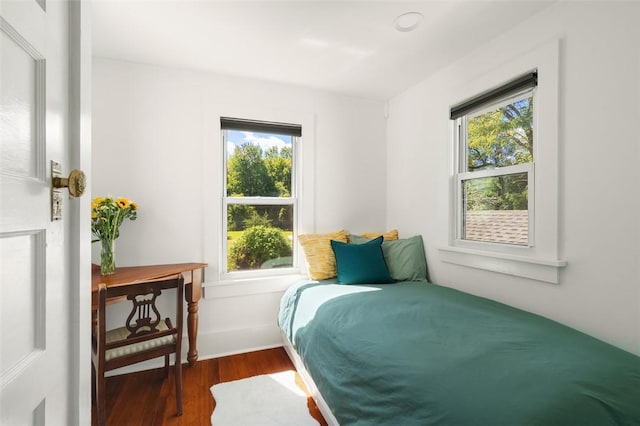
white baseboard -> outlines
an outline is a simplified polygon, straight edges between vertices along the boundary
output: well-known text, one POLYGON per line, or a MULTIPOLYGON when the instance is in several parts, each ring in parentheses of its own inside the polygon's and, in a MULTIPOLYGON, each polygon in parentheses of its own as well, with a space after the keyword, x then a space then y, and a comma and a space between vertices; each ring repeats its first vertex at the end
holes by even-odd
POLYGON ((215 330, 204 333, 199 333, 197 345, 199 354, 199 359, 207 359, 271 348, 282 346, 279 328, 274 324, 263 324, 250 327, 224 330, 215 330))

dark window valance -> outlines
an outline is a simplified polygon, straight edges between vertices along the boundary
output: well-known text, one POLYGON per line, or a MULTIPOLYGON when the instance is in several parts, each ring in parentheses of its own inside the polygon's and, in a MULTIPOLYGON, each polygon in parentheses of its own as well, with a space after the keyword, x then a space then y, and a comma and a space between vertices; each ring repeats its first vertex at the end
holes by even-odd
POLYGON ((451 107, 450 112, 450 117, 452 120, 463 116, 487 104, 489 104, 500 99, 537 86, 537 69, 516 78, 498 87, 482 93, 467 100, 451 107))
POLYGON ((284 123, 260 121, 226 117, 221 117, 220 120, 221 130, 233 130, 248 131, 262 133, 267 133, 300 137, 302 133, 302 129, 300 125, 284 123))

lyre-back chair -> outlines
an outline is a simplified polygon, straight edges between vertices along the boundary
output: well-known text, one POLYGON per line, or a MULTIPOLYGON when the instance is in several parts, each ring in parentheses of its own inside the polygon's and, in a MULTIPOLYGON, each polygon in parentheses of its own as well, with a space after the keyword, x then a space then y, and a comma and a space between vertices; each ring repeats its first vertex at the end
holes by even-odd
POLYGON ((167 378, 169 373, 169 355, 175 353, 174 375, 175 375, 177 415, 182 415, 182 384, 181 351, 183 316, 183 304, 184 282, 182 275, 173 278, 109 287, 101 283, 98 290, 97 324, 92 347, 92 364, 95 377, 95 393, 98 425, 106 425, 105 372, 128 365, 163 356, 165 360, 164 373, 167 378), (106 331, 106 307, 108 299, 125 297, 132 302, 132 309, 124 326, 113 330, 106 331), (177 288, 176 297, 175 324, 168 318, 162 319, 156 305, 156 298, 165 290, 177 288))

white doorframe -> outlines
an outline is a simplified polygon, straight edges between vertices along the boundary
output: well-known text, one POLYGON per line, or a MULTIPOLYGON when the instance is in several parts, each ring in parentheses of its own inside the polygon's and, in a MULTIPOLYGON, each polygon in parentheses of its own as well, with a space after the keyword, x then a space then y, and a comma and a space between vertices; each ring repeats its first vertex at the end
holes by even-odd
POLYGON ((91 95, 92 76, 91 21, 91 5, 89 0, 70 0, 69 5, 69 96, 69 169, 79 169, 84 171, 88 181, 84 197, 69 199, 69 209, 70 225, 69 230, 70 252, 69 261, 71 310, 70 315, 71 357, 70 361, 71 389, 69 413, 71 422, 78 426, 91 424, 91 265, 91 236, 89 215, 91 198, 91 95))

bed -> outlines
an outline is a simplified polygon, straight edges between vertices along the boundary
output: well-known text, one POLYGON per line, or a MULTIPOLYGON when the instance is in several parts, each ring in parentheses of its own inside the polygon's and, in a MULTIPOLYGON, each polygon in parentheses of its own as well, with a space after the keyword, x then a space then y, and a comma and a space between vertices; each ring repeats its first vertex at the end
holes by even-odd
POLYGON ((403 281, 390 284, 370 284, 340 285, 333 280, 319 281, 308 280, 297 284, 288 289, 282 298, 278 321, 286 348, 307 380, 325 417, 330 424, 351 425, 471 425, 475 426, 576 425, 640 425, 640 358, 575 330, 544 318, 509 306, 425 281, 403 281))

